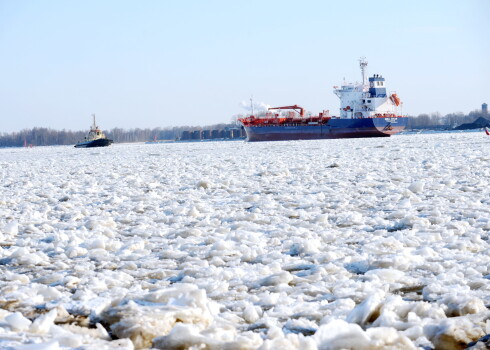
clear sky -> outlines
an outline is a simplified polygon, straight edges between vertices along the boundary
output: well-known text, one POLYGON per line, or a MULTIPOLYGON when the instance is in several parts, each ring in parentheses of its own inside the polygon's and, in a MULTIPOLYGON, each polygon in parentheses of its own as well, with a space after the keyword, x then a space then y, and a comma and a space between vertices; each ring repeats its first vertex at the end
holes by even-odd
POLYGON ((156 1, 94 0, 73 1, 59 0, 0 0, 0 133, 36 127, 85 131, 91 123, 91 114, 95 113, 102 129, 159 127, 189 125, 206 125, 230 121, 233 115, 246 112, 240 104, 254 96, 254 101, 274 105, 298 104, 315 113, 327 108, 334 113, 338 111, 339 101, 332 91, 332 86, 341 84, 344 78, 348 81, 361 81, 358 58, 365 55, 369 63, 367 72, 382 74, 387 80, 388 90, 397 92, 404 103, 404 114, 467 112, 480 108, 483 102, 490 103, 490 0, 361 1, 217 0, 156 1))

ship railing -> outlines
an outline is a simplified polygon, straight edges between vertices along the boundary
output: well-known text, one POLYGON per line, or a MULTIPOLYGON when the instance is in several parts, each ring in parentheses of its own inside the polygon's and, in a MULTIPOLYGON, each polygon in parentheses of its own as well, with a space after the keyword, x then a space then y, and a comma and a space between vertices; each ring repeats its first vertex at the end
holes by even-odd
MULTIPOLYGON (((272 125, 281 126, 293 127, 297 126, 314 125, 323 125, 327 124, 328 121, 324 120, 326 121, 316 122, 309 122, 305 124, 304 122, 300 123, 291 123, 271 124, 265 124, 249 125, 247 126, 260 127, 268 127, 272 125)), ((340 119, 337 117, 332 117, 335 119, 340 119)))

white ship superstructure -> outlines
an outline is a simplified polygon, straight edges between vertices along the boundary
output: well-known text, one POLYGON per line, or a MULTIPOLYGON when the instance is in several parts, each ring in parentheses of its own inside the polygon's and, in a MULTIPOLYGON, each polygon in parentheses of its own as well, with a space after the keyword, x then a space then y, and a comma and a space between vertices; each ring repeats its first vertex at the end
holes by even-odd
POLYGON ((345 84, 340 87, 334 87, 334 92, 340 99, 340 118, 366 118, 389 117, 394 117, 399 116, 398 109, 401 108, 401 103, 396 93, 392 93, 388 94, 385 85, 385 78, 380 75, 376 74, 366 79, 367 74, 366 72, 367 62, 363 57, 360 61, 360 66, 362 74, 362 84, 345 84))

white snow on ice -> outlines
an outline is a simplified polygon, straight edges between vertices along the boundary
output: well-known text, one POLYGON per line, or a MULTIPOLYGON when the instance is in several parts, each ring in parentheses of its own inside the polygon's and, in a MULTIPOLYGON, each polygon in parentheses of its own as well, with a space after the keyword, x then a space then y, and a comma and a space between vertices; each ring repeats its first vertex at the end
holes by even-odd
POLYGON ((220 142, 150 144, 120 144, 98 149, 76 149, 72 147, 51 147, 0 149, 0 347, 10 349, 276 349, 458 349, 490 333, 490 139, 482 133, 448 133, 425 135, 399 135, 388 138, 258 143, 220 142))

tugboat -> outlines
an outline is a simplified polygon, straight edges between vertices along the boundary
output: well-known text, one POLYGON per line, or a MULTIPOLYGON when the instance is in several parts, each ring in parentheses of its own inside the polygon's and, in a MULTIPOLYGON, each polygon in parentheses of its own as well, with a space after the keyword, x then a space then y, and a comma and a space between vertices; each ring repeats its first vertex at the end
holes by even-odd
POLYGON ((367 62, 364 57, 359 60, 362 74, 362 84, 349 84, 345 83, 340 87, 334 85, 334 92, 340 99, 340 116, 331 116, 328 110, 322 112, 317 115, 307 115, 304 108, 296 105, 269 108, 268 112, 261 115, 251 115, 237 120, 243 125, 247 136, 247 141, 270 141, 320 139, 345 138, 376 137, 388 137, 401 131, 406 127, 408 118, 397 111, 401 106, 400 99, 395 92, 388 93, 385 84, 385 79, 380 75, 376 74, 368 78, 366 70, 367 62), (289 110, 286 115, 280 114, 271 110, 289 110))
POLYGON ((93 123, 88 134, 84 139, 85 140, 78 143, 73 147, 80 148, 103 147, 108 146, 113 143, 113 140, 107 138, 103 132, 99 128, 96 124, 95 118, 95 114, 93 114, 93 123))

